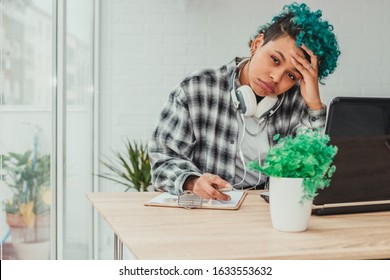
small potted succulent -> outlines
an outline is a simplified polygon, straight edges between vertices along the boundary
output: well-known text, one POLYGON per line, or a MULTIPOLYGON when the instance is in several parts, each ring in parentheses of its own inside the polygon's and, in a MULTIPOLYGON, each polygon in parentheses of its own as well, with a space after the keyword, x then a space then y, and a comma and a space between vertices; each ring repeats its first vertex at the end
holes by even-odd
POLYGON ((319 130, 310 130, 302 129, 297 132, 296 136, 288 136, 281 139, 279 135, 275 135, 274 140, 278 142, 275 146, 271 147, 267 154, 265 161, 261 166, 257 161, 250 162, 248 167, 263 173, 269 177, 270 183, 270 204, 271 218, 274 228, 284 231, 303 231, 307 229, 313 199, 319 190, 329 186, 331 178, 336 169, 332 163, 337 151, 337 147, 329 144, 330 137, 319 130), (288 209, 288 204, 292 204, 295 208, 288 209), (292 217, 295 213, 300 217, 292 217))

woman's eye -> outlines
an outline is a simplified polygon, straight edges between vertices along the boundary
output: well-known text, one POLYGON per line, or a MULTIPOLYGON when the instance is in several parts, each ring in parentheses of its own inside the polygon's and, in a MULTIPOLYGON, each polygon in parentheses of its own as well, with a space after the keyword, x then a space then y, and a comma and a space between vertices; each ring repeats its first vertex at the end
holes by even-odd
POLYGON ((271 56, 271 58, 275 64, 279 65, 280 63, 279 59, 273 56, 271 56))
POLYGON ((286 74, 288 75, 288 77, 293 81, 297 80, 296 79, 295 75, 290 72, 286 74))

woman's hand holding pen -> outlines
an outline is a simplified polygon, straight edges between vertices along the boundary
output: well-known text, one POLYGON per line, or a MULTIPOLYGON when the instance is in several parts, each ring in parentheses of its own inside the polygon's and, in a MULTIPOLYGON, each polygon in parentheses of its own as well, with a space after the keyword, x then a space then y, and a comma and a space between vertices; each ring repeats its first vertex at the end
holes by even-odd
POLYGON ((313 110, 321 110, 323 107, 321 100, 319 91, 318 78, 318 60, 316 55, 309 49, 302 43, 302 49, 307 52, 310 57, 311 63, 304 57, 298 54, 298 52, 292 50, 290 51, 292 56, 291 60, 293 64, 302 75, 303 77, 300 82, 300 88, 301 94, 305 101, 308 107, 313 110))
POLYGON ((216 199, 220 200, 227 201, 231 199, 229 195, 223 193, 219 190, 225 190, 226 188, 230 189, 232 188, 229 183, 218 176, 210 173, 205 173, 199 177, 191 177, 186 180, 184 187, 184 189, 192 191, 193 193, 202 197, 206 199, 216 199))

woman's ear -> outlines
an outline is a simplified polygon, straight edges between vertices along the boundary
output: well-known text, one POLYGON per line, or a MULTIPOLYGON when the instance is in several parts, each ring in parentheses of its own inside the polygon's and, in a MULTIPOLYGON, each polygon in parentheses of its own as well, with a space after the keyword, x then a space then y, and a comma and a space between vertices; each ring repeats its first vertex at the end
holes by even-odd
POLYGON ((264 41, 264 34, 262 34, 258 35, 252 42, 251 47, 251 52, 252 56, 253 56, 257 49, 257 48, 262 46, 264 41))

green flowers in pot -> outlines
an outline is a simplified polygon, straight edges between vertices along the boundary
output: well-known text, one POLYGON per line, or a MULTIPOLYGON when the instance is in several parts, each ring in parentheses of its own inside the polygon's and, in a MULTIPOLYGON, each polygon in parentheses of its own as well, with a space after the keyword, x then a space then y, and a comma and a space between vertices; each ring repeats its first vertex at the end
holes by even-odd
POLYGON ((313 199, 316 195, 318 190, 329 186, 331 178, 336 169, 332 163, 337 151, 337 147, 329 144, 330 137, 318 130, 298 130, 296 137, 289 136, 280 139, 280 135, 275 135, 274 140, 278 142, 275 146, 271 147, 267 154, 265 161, 261 166, 257 161, 249 162, 248 167, 263 173, 268 176, 273 177, 303 178, 303 199, 313 199))

